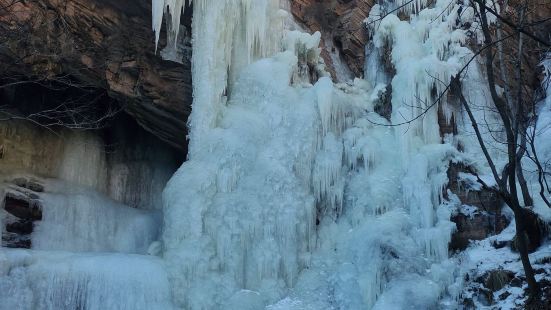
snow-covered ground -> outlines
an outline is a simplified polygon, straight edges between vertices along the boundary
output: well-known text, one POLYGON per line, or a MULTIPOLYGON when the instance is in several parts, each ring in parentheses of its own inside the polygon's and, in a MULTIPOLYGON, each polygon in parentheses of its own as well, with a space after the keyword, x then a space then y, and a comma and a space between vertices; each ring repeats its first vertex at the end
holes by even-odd
MULTIPOLYGON (((522 309, 527 299, 527 285, 525 281, 524 271, 517 252, 513 252, 509 246, 500 246, 500 242, 511 242, 515 234, 513 221, 509 227, 500 234, 480 241, 474 241, 468 249, 458 255, 458 260, 465 275, 465 285, 462 292, 462 304, 465 309, 522 309)), ((548 241, 529 256, 536 274, 536 279, 545 291, 547 300, 549 300, 549 288, 551 284, 551 243, 548 241)))

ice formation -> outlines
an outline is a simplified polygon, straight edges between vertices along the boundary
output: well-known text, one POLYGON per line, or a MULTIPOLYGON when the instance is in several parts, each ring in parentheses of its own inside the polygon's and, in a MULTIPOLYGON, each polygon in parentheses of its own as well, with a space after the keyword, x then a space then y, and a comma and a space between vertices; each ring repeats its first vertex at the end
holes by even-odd
POLYGON ((285 288, 293 285, 301 268, 308 264, 308 252, 315 246, 315 200, 309 193, 309 182, 311 167, 317 144, 316 107, 309 103, 317 96, 315 87, 304 93, 288 85, 297 59, 290 51, 268 59, 264 59, 247 67, 233 92, 219 127, 206 133, 193 158, 180 168, 165 190, 165 225, 164 230, 165 256, 173 281, 175 296, 180 305, 194 309, 211 309, 229 299, 240 288, 262 291, 262 299, 272 300, 280 296, 285 288), (185 201, 186 208, 180 204, 185 201))
MULTIPOLYGON (((277 0, 194 0, 193 5, 193 111, 189 122, 190 138, 188 161, 177 171, 163 192, 163 231, 159 242, 157 213, 129 208, 89 189, 50 182, 39 196, 44 218, 33 233, 33 250, 0 250, 0 309, 12 309, 14 305, 26 305, 30 308, 53 309, 242 309, 456 309, 462 278, 453 258, 448 258, 448 245, 454 225, 450 220, 450 209, 459 202, 451 193, 444 199, 449 162, 467 161, 484 171, 485 166, 461 114, 445 96, 439 99, 451 77, 460 72, 473 53, 465 46, 467 24, 473 25, 473 12, 461 1, 383 1, 373 7, 366 23, 374 42, 367 47, 365 78, 337 85, 330 80, 319 55, 320 33, 308 34, 287 28, 285 4, 277 0), (442 109, 447 121, 458 121, 459 136, 439 136, 438 108, 442 109), (374 112, 386 92, 390 92, 392 112, 388 119, 374 112), (384 71, 390 65, 396 70, 393 76, 384 71), (409 20, 399 20, 398 13, 409 15, 409 20), (160 258, 135 254, 160 254, 160 258)), ((176 48, 180 17, 187 4, 185 0, 153 0, 153 27, 158 45, 162 22, 167 19, 168 50, 176 48)), ((483 84, 476 62, 471 63, 464 88, 466 98, 485 104, 485 87, 470 87, 470 83, 483 84)), ((82 176, 66 171, 64 178, 97 187, 93 170, 82 176)), ((86 153, 86 148, 73 148, 66 156, 74 161, 86 153)), ((94 167, 104 165, 100 157, 92 158, 94 167)))
POLYGON ((87 309, 96 310, 111 309, 132 310, 171 309, 169 283, 162 262, 159 258, 135 255, 106 253, 100 254, 32 251, 24 250, 2 250, 0 254, 0 289, 0 310, 26 309, 49 310, 60 309, 87 309))
MULTIPOLYGON (((168 278, 161 259, 147 255, 150 246, 159 237, 160 215, 158 211, 148 211, 132 208, 111 200, 92 188, 80 186, 62 181, 31 177, 43 187, 38 191, 10 183, 2 184, 1 197, 24 197, 40 208, 42 218, 35 222, 31 238, 31 250, 24 250, 0 248, 0 309, 99 309, 172 309, 168 278)), ((9 214, 4 210, 0 210, 0 219, 7 219, 9 214)), ((24 180, 28 176, 12 176, 24 180)))
MULTIPOLYGON (((21 207, 38 208, 40 216, 33 215, 32 232, 14 240, 29 242, 30 249, 22 250, 0 247, 0 310, 21 309, 27 310, 82 309, 172 309, 168 279, 162 260, 146 254, 159 254, 152 246, 158 240, 162 221, 161 214, 151 201, 151 190, 162 183, 165 173, 163 164, 154 166, 160 168, 153 172, 145 161, 124 162, 120 159, 106 156, 103 143, 98 137, 85 132, 66 135, 56 140, 42 137, 37 140, 49 147, 20 145, 22 159, 17 162, 11 161, 13 169, 4 170, 0 178, 0 218, 2 242, 12 240, 13 232, 8 231, 8 224, 23 223, 29 224, 29 219, 9 213, 4 205, 5 197, 18 200, 21 207), (58 179, 45 179, 25 174, 21 170, 29 160, 34 161, 38 157, 44 171, 58 179), (151 179, 143 180, 132 179, 128 174, 113 174, 107 165, 116 165, 115 173, 127 168, 146 169, 141 175, 151 175, 151 179), (119 201, 131 201, 134 207, 115 201, 106 195, 113 194, 119 201), (62 161, 62 165, 57 164, 58 156, 62 161)), ((26 136, 25 128, 14 125, 8 139, 18 135, 26 136)), ((135 158, 144 158, 140 154, 132 153, 135 158)))
MULTIPOLYGON (((343 84, 334 84, 325 76, 318 48, 319 34, 309 35, 294 31, 280 31, 282 25, 276 1, 203 1, 194 5, 194 52, 193 56, 194 98, 190 127, 190 158, 172 178, 164 192, 163 256, 166 261, 176 306, 188 309, 246 308, 261 304, 273 309, 380 309, 427 308, 435 306, 446 296, 451 309, 459 290, 447 247, 454 225, 449 220, 449 203, 443 197, 449 162, 463 160, 452 138, 443 143, 439 134, 437 107, 420 114, 433 103, 453 74, 457 74, 472 52, 463 46, 466 34, 455 24, 473 16, 468 14, 459 15, 461 3, 450 7, 448 1, 438 1, 429 9, 422 0, 403 7, 403 11, 412 14, 409 21, 400 21, 394 13, 379 20, 373 29, 374 49, 392 48, 391 60, 397 75, 343 84), (374 113, 374 107, 390 81, 392 85, 392 114, 390 122, 374 113), (411 119, 416 119, 410 126, 387 127, 411 119)), ((375 76, 381 60, 373 56, 366 69, 366 77, 375 76)), ((450 119, 455 111, 442 99, 440 103, 450 119)), ((373 11, 389 11, 396 7, 389 4, 373 11)))
POLYGON ((155 211, 146 211, 132 208, 116 202, 94 191, 68 185, 61 182, 48 181, 45 191, 39 195, 42 212, 42 220, 35 226, 32 241, 33 249, 44 250, 60 250, 78 252, 113 252, 145 254, 150 244, 158 238, 160 223, 160 214, 155 211))
MULTIPOLYGON (((545 158, 551 158, 551 146, 548 138, 550 134, 551 130, 548 124, 551 124, 551 72, 548 72, 546 79, 550 81, 547 87, 547 93, 545 101, 542 102, 540 107, 540 112, 538 120, 539 124, 540 132, 538 132, 537 139, 542 139, 536 144, 541 148, 537 151, 545 158)), ((551 55, 549 60, 547 61, 549 69, 546 70, 551 70, 551 55)))
POLYGON ((548 172, 551 170, 551 164, 547 161, 551 159, 551 85, 551 53, 548 53, 545 60, 543 61, 542 65, 544 69, 544 81, 541 88, 545 91, 545 97, 539 105, 538 118, 537 124, 535 128, 536 131, 534 136, 535 140, 536 151, 542 162, 545 163, 544 170, 548 172))

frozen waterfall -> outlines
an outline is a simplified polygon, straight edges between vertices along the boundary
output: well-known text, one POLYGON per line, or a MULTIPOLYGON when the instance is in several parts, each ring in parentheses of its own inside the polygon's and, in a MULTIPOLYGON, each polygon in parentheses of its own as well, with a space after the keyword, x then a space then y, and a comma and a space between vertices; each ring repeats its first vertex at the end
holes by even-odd
MULTIPOLYGON (((381 19, 373 15, 369 18, 375 49, 392 48, 391 61, 397 72, 393 79, 357 80, 335 85, 326 75, 318 46, 320 34, 307 35, 288 28, 279 1, 202 1, 194 1, 193 50, 194 103, 190 124, 190 158, 176 173, 164 191, 164 214, 163 251, 176 305, 186 309, 256 309, 266 306, 270 309, 426 309, 436 306, 453 308, 459 292, 458 275, 447 249, 454 226, 449 219, 454 200, 448 201, 443 196, 449 163, 464 160, 453 137, 440 138, 436 107, 420 117, 419 112, 427 107, 444 88, 434 77, 446 80, 458 72, 472 52, 463 46, 465 34, 455 23, 471 22, 472 14, 457 14, 462 4, 449 5, 449 1, 438 1, 429 9, 423 0, 402 9, 411 16, 409 21, 402 21, 393 13, 381 19), (392 114, 390 122, 374 112, 387 82, 392 82, 392 114), (385 126, 406 121, 411 118, 420 118, 408 126, 385 126)), ((179 14, 180 4, 160 1, 157 14, 168 4, 169 17, 179 14)), ((375 76, 381 59, 372 59, 366 70, 366 77, 375 76)), ((393 11, 390 1, 372 9, 373 14, 393 11)), ((440 104, 450 119, 455 110, 443 99, 440 104)), ((156 33, 160 30, 157 16, 156 33)))
MULTIPOLYGON (((104 142, 99 135, 89 132, 75 132, 61 131, 57 134, 44 133, 27 123, 0 123, 0 144, 12 146, 0 162, 0 230, 2 245, 0 249, 0 310, 69 310, 80 309, 99 310, 110 309, 131 310, 172 309, 170 286, 162 259, 158 257, 162 214, 160 210, 160 188, 164 187, 171 171, 170 161, 162 157, 171 155, 162 148, 155 149, 142 140, 138 146, 127 140, 127 146, 113 147, 108 155, 105 151, 104 142), (145 150, 152 151, 155 162, 148 162, 145 150), (34 173, 52 176, 48 178, 27 174, 29 166, 34 173)), ((143 133, 131 132, 137 138, 144 137, 143 133)))
MULTIPOLYGON (((367 48, 365 76, 341 83, 332 82, 320 53, 320 33, 308 34, 297 30, 284 0, 193 0, 193 105, 189 123, 189 159, 178 169, 163 191, 162 210, 135 209, 106 197, 102 192, 70 182, 80 178, 94 186, 96 169, 90 169, 91 175, 73 175, 65 170, 66 181, 38 180, 45 187, 39 192, 24 184, 0 186, 2 196, 26 200, 28 207, 39 206, 40 218, 32 234, 30 250, 0 248, 0 309, 147 309, 234 310, 429 309, 456 309, 463 278, 456 258, 448 257, 448 245, 455 227, 449 216, 459 200, 447 188, 449 163, 476 162, 481 157, 458 108, 445 96, 433 104, 453 74, 457 74, 473 54, 466 46, 467 31, 475 29, 474 14, 465 1, 378 1, 365 21, 372 40, 367 48), (438 108, 448 123, 453 117, 459 126, 457 135, 440 134, 438 108), (390 103, 392 112, 387 118, 375 112, 378 106, 390 103), (383 61, 395 69, 394 73, 384 72, 383 61), (386 92, 391 91, 390 102, 382 102, 386 92)), ((157 49, 174 54, 180 29, 180 17, 192 0, 152 0, 152 25, 157 49), (164 18, 168 46, 158 46, 164 18)), ((484 105, 486 98, 483 87, 474 87, 464 95, 484 105)), ((476 61, 469 66, 470 84, 481 80, 476 61)), ((87 152, 78 148, 70 157, 75 165, 87 152)), ((10 213, 1 209, 0 222, 12 220, 10 213)), ((104 164, 101 158, 91 158, 95 166, 104 164)))

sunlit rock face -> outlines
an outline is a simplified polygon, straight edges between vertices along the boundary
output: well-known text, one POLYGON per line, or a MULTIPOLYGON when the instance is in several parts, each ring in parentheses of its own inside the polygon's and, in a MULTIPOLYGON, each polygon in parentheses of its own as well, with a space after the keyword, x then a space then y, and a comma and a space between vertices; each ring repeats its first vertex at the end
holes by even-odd
POLYGON ((364 21, 375 2, 371 0, 362 0, 344 1, 340 0, 326 1, 300 0, 290 0, 291 12, 298 22, 311 32, 319 31, 322 33, 321 54, 333 78, 342 81, 354 76, 359 77, 363 76, 365 57, 365 47, 368 41, 368 34, 364 21))

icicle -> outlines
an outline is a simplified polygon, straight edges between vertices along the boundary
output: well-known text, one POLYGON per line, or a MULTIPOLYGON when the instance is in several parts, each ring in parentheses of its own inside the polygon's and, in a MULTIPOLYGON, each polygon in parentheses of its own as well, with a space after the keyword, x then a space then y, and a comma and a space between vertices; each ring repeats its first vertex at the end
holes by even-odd
POLYGON ((340 214, 343 204, 344 182, 341 175, 342 166, 343 150, 342 144, 332 133, 325 136, 322 150, 318 153, 315 161, 314 172, 312 179, 313 191, 317 203, 322 205, 322 213, 329 212, 333 218, 337 218, 340 214))
MULTIPOLYGON (((155 36, 155 52, 157 51, 158 43, 160 36, 163 16, 166 12, 167 16, 166 25, 167 23, 168 48, 176 49, 176 46, 180 28, 180 20, 182 13, 184 13, 186 5, 186 0, 152 0, 152 25, 155 36)), ((189 5, 191 5, 191 0, 189 0, 189 5)))
POLYGON ((197 52, 193 53, 192 68, 194 80, 200 82, 194 83, 194 100, 192 113, 189 120, 190 134, 190 151, 188 155, 192 159, 196 148, 192 146, 200 140, 207 130, 215 127, 225 101, 224 97, 231 91, 231 86, 242 68, 258 57, 265 56, 278 50, 282 34, 282 18, 279 12, 279 0, 238 1, 220 0, 222 1, 200 0, 194 2, 193 37, 193 47, 197 52))
POLYGON ((152 24, 153 30, 155 34, 155 52, 157 51, 159 38, 160 38, 160 34, 162 25, 162 21, 165 7, 165 0, 152 0, 152 24))
POLYGON ((333 84, 329 78, 322 78, 316 85, 317 92, 318 98, 318 107, 323 131, 323 135, 327 134, 331 127, 331 121, 333 117, 333 103, 332 96, 333 88, 332 90, 333 84))

